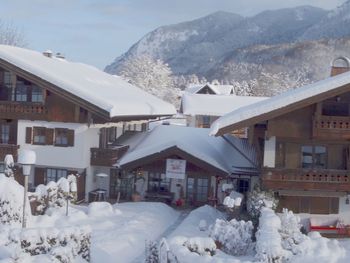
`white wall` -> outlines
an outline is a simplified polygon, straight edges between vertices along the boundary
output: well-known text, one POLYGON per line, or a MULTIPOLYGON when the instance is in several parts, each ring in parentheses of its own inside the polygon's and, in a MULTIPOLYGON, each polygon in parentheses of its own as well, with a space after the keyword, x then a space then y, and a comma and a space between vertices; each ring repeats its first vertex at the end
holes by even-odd
POLYGON ((276 138, 274 135, 273 137, 267 138, 265 140, 264 153, 264 157, 263 166, 265 167, 269 167, 274 168, 275 166, 276 145, 276 138))
POLYGON ((84 124, 63 123, 57 122, 32 121, 18 120, 18 127, 17 142, 21 149, 29 149, 35 151, 37 156, 36 165, 43 166, 57 167, 78 168, 83 169, 90 166, 90 148, 99 146, 99 128, 90 128, 84 124), (51 145, 34 145, 25 143, 25 139, 26 127, 34 127, 34 126, 50 128, 66 128, 74 130, 74 147, 59 147, 51 145))

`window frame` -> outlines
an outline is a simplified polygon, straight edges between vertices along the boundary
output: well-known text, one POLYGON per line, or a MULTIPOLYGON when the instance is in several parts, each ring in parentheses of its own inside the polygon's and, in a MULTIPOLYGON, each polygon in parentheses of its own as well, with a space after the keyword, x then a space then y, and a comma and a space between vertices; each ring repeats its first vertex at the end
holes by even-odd
POLYGON ((157 193, 169 193, 171 189, 170 190, 171 184, 171 179, 166 177, 167 176, 163 173, 157 172, 149 172, 148 176, 147 189, 148 192, 157 193), (166 187, 163 188, 166 190, 161 190, 161 187, 165 185, 166 187), (152 183, 153 181, 153 185, 152 183))
POLYGON ((46 145, 47 138, 46 137, 46 128, 44 127, 33 127, 33 135, 32 144, 35 145, 46 145), (36 141, 36 138, 39 138, 39 141, 36 141))
POLYGON ((67 178, 68 174, 68 170, 64 169, 54 168, 46 168, 45 175, 45 182, 46 184, 52 181, 55 182, 56 182, 61 178, 67 178), (48 179, 49 177, 55 180, 50 180, 48 179))
POLYGON ((306 145, 300 145, 300 165, 302 169, 327 169, 328 165, 328 149, 326 145, 304 144, 306 145), (304 166, 304 156, 303 147, 311 147, 311 160, 310 167, 308 167, 304 166), (324 165, 322 168, 317 162, 318 158, 317 157, 316 147, 323 147, 325 151, 323 152, 325 153, 320 153, 325 155, 324 165))
POLYGON ((68 129, 66 128, 55 128, 54 135, 54 146, 63 147, 67 147, 69 146, 68 129), (63 133, 66 136, 62 136, 63 133), (58 138, 61 141, 57 141, 58 138), (65 143, 64 141, 65 138, 65 143))

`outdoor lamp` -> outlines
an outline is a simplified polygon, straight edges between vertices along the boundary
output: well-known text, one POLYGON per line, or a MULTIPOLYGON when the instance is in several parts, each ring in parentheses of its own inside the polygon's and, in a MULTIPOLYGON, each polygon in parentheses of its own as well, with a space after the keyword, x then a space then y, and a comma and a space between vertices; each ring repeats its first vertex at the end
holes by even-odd
POLYGON ((26 228, 26 218, 25 214, 27 199, 28 179, 28 178, 30 174, 32 165, 34 165, 36 161, 36 155, 34 151, 30 150, 19 150, 18 157, 18 162, 22 167, 24 178, 24 190, 23 209, 22 228, 26 228))

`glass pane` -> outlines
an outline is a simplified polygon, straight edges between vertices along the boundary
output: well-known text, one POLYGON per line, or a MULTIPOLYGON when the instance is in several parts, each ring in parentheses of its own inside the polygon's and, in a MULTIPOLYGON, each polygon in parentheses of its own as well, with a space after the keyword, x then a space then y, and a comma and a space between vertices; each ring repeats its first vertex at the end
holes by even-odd
POLYGON ((302 157, 301 155, 302 161, 301 159, 302 164, 302 168, 311 168, 312 166, 313 161, 312 152, 312 146, 303 146, 301 147, 302 157))
POLYGON ((315 146, 314 163, 314 167, 317 168, 326 168, 326 147, 322 146, 315 146))

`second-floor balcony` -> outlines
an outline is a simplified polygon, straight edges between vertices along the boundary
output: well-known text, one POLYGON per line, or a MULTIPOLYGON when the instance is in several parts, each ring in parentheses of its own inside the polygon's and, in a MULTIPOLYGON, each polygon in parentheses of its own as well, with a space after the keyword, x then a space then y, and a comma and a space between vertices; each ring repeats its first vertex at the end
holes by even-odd
POLYGON ((344 116, 321 116, 323 115, 319 116, 313 120, 313 125, 312 134, 314 138, 336 139, 349 139, 350 137, 350 117, 344 116))
POLYGON ((294 190, 298 191, 309 190, 332 191, 350 192, 350 172, 346 170, 320 169, 295 169, 273 168, 262 168, 262 181, 264 188, 274 190, 294 190))
POLYGON ((15 119, 24 118, 32 118, 39 119, 43 118, 44 119, 48 112, 46 106, 41 103, 22 102, 4 101, 0 101, 0 113, 3 118, 15 119))
POLYGON ((116 146, 105 148, 91 148, 91 156, 90 163, 91 165, 102 166, 113 166, 117 161, 120 158, 125 154, 129 147, 128 145, 119 145, 121 146, 116 146))

